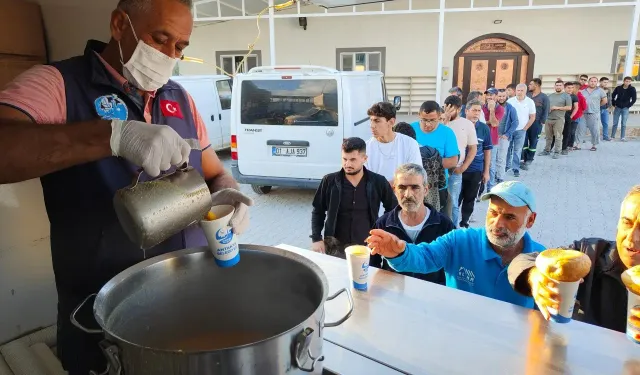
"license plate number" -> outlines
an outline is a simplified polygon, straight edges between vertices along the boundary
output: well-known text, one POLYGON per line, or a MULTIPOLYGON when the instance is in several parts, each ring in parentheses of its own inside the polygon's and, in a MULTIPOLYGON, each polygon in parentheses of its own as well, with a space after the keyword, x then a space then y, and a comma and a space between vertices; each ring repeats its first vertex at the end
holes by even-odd
POLYGON ((272 156, 280 156, 307 157, 307 147, 277 147, 273 146, 272 149, 272 156))

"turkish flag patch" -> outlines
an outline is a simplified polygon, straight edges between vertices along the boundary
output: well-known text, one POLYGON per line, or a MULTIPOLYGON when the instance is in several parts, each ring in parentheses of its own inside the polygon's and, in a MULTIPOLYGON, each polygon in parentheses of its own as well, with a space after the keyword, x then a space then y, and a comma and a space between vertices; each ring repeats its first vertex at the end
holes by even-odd
POLYGON ((174 101, 166 100, 161 100, 160 104, 162 112, 165 117, 176 117, 182 119, 184 119, 184 117, 181 109, 178 103, 174 101))

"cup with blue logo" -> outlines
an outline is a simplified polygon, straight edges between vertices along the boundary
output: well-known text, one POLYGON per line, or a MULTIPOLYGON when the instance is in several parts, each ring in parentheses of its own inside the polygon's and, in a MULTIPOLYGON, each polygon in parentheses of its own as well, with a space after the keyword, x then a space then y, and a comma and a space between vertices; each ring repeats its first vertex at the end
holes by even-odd
POLYGON ((368 273, 370 257, 370 251, 368 247, 356 245, 357 246, 350 246, 345 249, 345 252, 348 265, 349 277, 353 287, 357 290, 367 291, 368 285, 368 273))
POLYGON ((235 211, 235 207, 228 205, 213 206, 205 219, 199 222, 207 239, 210 249, 213 253, 216 263, 220 267, 225 268, 235 266, 240 260, 240 254, 236 236, 229 225, 230 220, 235 211))

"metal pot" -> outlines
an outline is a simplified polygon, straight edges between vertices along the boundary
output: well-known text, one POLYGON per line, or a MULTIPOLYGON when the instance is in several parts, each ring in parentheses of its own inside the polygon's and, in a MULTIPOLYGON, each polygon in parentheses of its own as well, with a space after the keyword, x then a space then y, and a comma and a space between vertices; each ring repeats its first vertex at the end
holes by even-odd
POLYGON ((322 374, 322 332, 324 327, 335 327, 347 320, 353 312, 353 299, 347 288, 328 297, 328 283, 325 275, 317 265, 303 256, 282 249, 241 244, 241 263, 231 268, 219 268, 210 250, 206 247, 187 249, 152 258, 127 269, 110 280, 97 295, 90 296, 72 313, 71 320, 75 326, 89 333, 104 334, 105 340, 100 344, 110 365, 103 374, 148 375, 190 374, 195 375, 240 374, 245 375, 322 374), (324 323, 324 302, 335 298, 345 292, 349 301, 349 308, 344 317, 335 322, 324 323), (102 330, 85 329, 74 319, 77 312, 92 296, 96 297, 93 308, 95 317, 102 330))

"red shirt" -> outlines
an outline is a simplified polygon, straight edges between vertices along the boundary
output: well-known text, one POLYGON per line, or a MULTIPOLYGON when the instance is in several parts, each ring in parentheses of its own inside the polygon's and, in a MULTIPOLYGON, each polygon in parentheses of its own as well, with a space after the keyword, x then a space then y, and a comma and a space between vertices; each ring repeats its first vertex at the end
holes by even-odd
POLYGON ((587 108, 587 104, 585 99, 581 92, 577 92, 578 102, 578 109, 576 113, 572 118, 573 122, 574 121, 582 117, 583 113, 587 108))
MULTIPOLYGON (((499 141, 498 126, 492 126, 489 124, 490 116, 490 112, 486 104, 481 107, 482 108, 484 115, 486 121, 484 122, 490 127, 490 134, 492 145, 498 145, 499 141)), ((505 109, 500 105, 496 101, 496 106, 494 112, 495 112, 495 116, 499 123, 500 123, 505 113, 505 109)))

